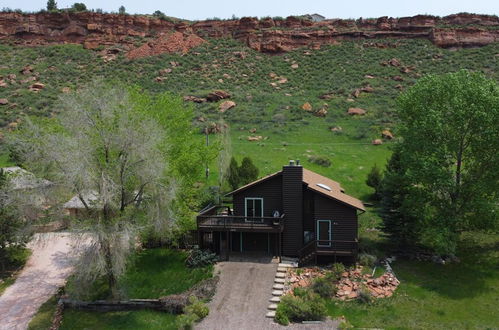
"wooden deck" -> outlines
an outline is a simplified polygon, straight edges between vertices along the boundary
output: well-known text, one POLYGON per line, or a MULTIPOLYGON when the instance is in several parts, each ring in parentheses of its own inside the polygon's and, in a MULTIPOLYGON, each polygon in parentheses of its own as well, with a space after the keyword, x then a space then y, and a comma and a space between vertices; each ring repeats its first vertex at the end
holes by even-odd
POLYGON ((284 227, 284 215, 277 217, 249 217, 225 215, 199 215, 197 218, 197 226, 199 231, 227 231, 250 232, 256 232, 279 233, 283 231, 284 227))
POLYGON ((345 257, 356 256, 358 251, 358 241, 328 240, 314 240, 307 243, 304 247, 299 250, 299 264, 303 265, 315 259, 315 264, 317 256, 341 256, 345 257))

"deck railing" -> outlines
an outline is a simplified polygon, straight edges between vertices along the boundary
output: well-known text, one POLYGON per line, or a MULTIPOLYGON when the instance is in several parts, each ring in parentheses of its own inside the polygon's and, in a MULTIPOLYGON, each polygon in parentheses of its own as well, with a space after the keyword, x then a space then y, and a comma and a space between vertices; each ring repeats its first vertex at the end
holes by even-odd
POLYGON ((356 255, 358 247, 358 240, 351 241, 343 240, 313 240, 304 245, 298 252, 300 264, 308 256, 320 254, 343 255, 343 254, 356 255))
POLYGON ((241 229, 247 229, 254 230, 258 229, 263 230, 282 230, 284 225, 284 213, 280 217, 247 217, 243 216, 221 215, 198 215, 197 220, 198 228, 208 228, 220 230, 241 229))

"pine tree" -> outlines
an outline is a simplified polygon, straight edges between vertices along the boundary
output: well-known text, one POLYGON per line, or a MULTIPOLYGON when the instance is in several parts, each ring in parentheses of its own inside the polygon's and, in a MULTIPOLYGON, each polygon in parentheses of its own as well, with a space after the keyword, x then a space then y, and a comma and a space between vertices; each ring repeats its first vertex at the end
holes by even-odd
POLYGON ((258 177, 259 170, 258 169, 253 163, 250 157, 244 157, 240 166, 239 169, 240 185, 244 185, 256 180, 258 177))
POLYGON ((374 189, 373 199, 375 200, 379 200, 380 196, 380 184, 382 180, 382 174, 380 170, 377 166, 376 163, 371 169, 371 170, 368 174, 366 182, 366 184, 374 189))
POLYGON ((234 157, 231 157, 230 163, 228 169, 227 179, 229 184, 233 190, 237 189, 238 188, 240 184, 239 169, 237 162, 234 157))
POLYGON ((47 7, 46 5, 47 11, 53 11, 57 10, 57 4, 55 0, 48 0, 47 3, 47 7))
POLYGON ((123 15, 126 14, 126 10, 124 6, 123 5, 119 7, 119 14, 123 15))
POLYGON ((407 203, 410 203, 408 198, 410 185, 405 174, 406 170, 402 163, 400 150, 396 149, 386 167, 384 176, 380 184, 382 226, 382 230, 390 237, 390 241, 400 248, 404 248, 415 245, 418 239, 417 219, 411 216, 407 203))

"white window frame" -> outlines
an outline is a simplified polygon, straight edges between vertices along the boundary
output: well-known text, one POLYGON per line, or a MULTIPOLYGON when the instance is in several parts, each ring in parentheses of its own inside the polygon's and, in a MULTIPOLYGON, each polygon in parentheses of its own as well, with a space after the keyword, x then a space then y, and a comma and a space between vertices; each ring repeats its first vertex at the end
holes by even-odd
MULTIPOLYGON (((248 220, 247 207, 248 200, 261 200, 261 214, 262 220, 261 218, 260 222, 263 222, 264 206, 264 199, 260 197, 245 197, 245 222, 253 222, 250 220, 248 220)), ((256 215, 255 217, 257 217, 256 215)))
POLYGON ((332 220, 321 219, 316 221, 316 233, 317 247, 331 247, 331 242, 330 242, 326 244, 320 244, 320 235, 319 230, 320 226, 320 222, 328 222, 329 224, 329 234, 328 232, 329 239, 327 240, 331 241, 332 239, 332 220))

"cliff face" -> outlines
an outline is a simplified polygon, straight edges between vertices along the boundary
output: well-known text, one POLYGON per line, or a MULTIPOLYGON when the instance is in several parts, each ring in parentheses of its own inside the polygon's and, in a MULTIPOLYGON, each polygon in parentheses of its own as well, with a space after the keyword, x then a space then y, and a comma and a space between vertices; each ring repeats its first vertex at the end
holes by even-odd
POLYGON ((37 45, 57 43, 81 43, 87 48, 95 48, 102 45, 107 46, 119 44, 128 49, 134 49, 137 43, 142 43, 143 38, 153 39, 173 31, 183 33, 187 40, 190 35, 215 38, 234 38, 261 52, 274 53, 284 52, 301 47, 317 49, 322 45, 338 43, 343 40, 385 38, 421 38, 430 40, 436 45, 442 47, 462 47, 481 46, 499 41, 499 18, 495 16, 464 14, 459 14, 442 17, 420 15, 412 17, 347 20, 335 19, 314 23, 310 21, 291 17, 282 20, 247 18, 236 20, 218 21, 214 20, 192 23, 175 23, 145 16, 138 16, 90 13, 46 13, 34 14, 0 13, 0 40, 26 45, 37 45))

